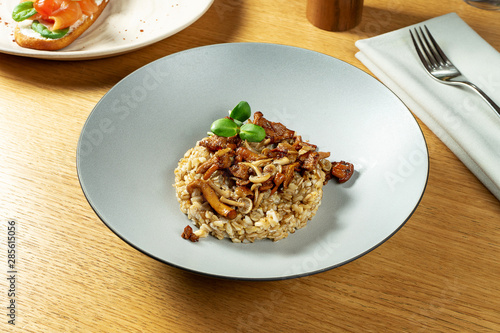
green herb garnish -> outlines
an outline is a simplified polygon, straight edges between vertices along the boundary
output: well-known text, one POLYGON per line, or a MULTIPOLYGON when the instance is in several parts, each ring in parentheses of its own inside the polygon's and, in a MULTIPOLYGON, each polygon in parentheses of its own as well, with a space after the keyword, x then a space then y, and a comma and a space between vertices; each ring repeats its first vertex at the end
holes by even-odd
POLYGON ((67 34, 69 30, 69 28, 62 29, 56 30, 51 31, 51 30, 41 23, 37 21, 33 21, 33 22, 31 26, 32 30, 36 31, 37 32, 43 37, 51 39, 56 39, 61 38, 67 34))
POLYGON ((36 10, 33 6, 34 3, 31 1, 26 1, 28 2, 23 2, 18 4, 14 9, 12 15, 13 20, 17 22, 19 22, 23 21, 36 14, 38 14, 36 10))
POLYGON ((265 138, 266 134, 265 130, 260 126, 251 123, 243 124, 246 120, 250 118, 251 113, 251 109, 249 105, 246 101, 240 101, 230 113, 229 118, 222 118, 217 120, 212 123, 211 128, 212 133, 224 137, 231 137, 237 135, 239 135, 242 140, 246 140, 250 142, 260 142, 265 138))

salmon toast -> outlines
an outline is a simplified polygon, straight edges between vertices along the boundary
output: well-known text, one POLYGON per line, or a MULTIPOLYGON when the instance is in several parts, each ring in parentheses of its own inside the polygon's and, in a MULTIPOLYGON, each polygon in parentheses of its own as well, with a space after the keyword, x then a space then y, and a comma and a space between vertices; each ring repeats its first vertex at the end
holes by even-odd
POLYGON ((39 50, 48 50, 50 51, 59 50, 69 45, 88 29, 99 17, 107 5, 109 0, 37 0, 31 1, 23 1, 17 5, 13 12, 12 18, 18 22, 14 32, 15 39, 16 43, 22 47, 39 50))

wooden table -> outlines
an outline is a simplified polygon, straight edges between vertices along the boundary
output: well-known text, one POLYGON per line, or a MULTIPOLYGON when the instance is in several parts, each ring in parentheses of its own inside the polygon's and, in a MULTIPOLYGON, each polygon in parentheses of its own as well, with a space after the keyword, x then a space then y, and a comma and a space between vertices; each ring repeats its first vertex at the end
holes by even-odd
POLYGON ((488 12, 473 8, 458 0, 425 1, 421 0, 366 0, 361 24, 351 31, 340 33, 327 32, 312 26, 305 18, 306 0, 216 0, 209 11, 190 27, 167 39, 133 53, 100 60, 72 62, 55 62, 0 54, 0 205, 1 233, 0 242, 2 277, 0 281, 1 331, 48 332, 345 332, 500 332, 500 203, 424 124, 420 123, 428 145, 430 156, 430 172, 427 189, 419 206, 404 227, 384 244, 360 259, 330 271, 298 279, 270 282, 228 281, 195 275, 163 264, 135 250, 121 240, 100 221, 87 202, 80 188, 75 165, 76 147, 81 129, 92 108, 111 87, 134 70, 157 59, 185 49, 218 43, 239 42, 266 42, 292 45, 317 51, 336 57, 367 71, 354 55, 357 51, 354 42, 454 11, 500 52, 500 12, 488 12), (8 324, 7 236, 9 219, 15 220, 17 241, 16 326, 8 324))

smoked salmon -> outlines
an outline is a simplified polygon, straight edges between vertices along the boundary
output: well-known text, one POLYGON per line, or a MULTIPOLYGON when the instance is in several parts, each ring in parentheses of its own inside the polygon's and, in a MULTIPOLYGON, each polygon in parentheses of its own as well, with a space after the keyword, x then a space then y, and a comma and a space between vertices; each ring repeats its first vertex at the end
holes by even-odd
POLYGON ((47 23, 50 30, 60 30, 71 26, 81 19, 83 15, 90 16, 96 12, 99 8, 94 0, 34 0, 33 5, 37 12, 31 19, 42 20, 47 23))

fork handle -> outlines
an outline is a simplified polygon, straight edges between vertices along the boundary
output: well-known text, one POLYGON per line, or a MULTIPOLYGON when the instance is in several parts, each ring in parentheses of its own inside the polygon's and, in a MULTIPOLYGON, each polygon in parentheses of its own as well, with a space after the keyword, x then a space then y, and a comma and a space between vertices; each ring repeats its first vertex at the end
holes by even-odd
POLYGON ((479 94, 487 103, 492 109, 496 111, 498 116, 500 116, 500 107, 485 93, 478 87, 474 84, 470 82, 466 81, 462 83, 471 88, 479 94))

